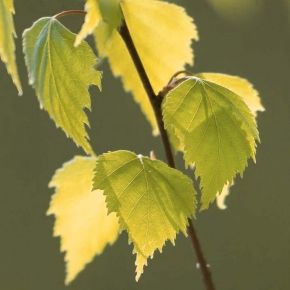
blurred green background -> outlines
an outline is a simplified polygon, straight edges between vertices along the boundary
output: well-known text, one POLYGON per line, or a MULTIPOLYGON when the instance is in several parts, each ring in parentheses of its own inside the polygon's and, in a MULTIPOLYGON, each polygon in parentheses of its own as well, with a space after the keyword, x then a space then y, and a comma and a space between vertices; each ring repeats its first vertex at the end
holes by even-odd
MULTIPOLYGON (((257 1, 232 0, 229 6, 226 1, 202 0, 175 1, 186 7, 189 14, 194 17, 200 31, 200 42, 195 44, 196 60, 195 71, 221 72, 245 77, 252 81, 260 93, 267 111, 258 117, 262 143, 258 148, 257 165, 251 163, 242 180, 238 180, 227 202, 229 208, 225 211, 218 210, 214 204, 208 211, 199 214, 195 223, 207 257, 211 265, 218 290, 290 290, 290 233, 289 150, 290 146, 289 121, 290 112, 289 91, 290 62, 289 55, 289 2, 274 0, 257 1)), ((59 253, 60 240, 52 237, 53 218, 45 215, 53 191, 46 187, 55 170, 76 154, 82 154, 51 121, 46 112, 40 110, 34 91, 27 84, 27 77, 21 47, 21 32, 40 17, 54 14, 65 9, 82 7, 82 1, 52 0, 15 0, 16 7, 17 51, 21 78, 24 85, 24 95, 19 98, 2 62, 0 68, 0 178, 1 185, 0 206, 0 290, 64 290, 64 267, 63 254, 59 253)), ((124 233, 114 246, 108 248, 102 256, 96 258, 67 289, 74 290, 110 290, 189 289, 196 290, 203 289, 201 278, 191 246, 190 242, 183 237, 179 237, 175 247, 168 245, 162 255, 157 254, 138 284, 134 280, 134 259, 131 246, 127 242, 127 237, 124 233)), ((128 149, 145 154, 154 149, 160 159, 164 157, 159 139, 153 138, 148 124, 129 94, 124 93, 119 80, 114 79, 105 64, 103 94, 93 90, 93 112, 89 114, 92 126, 90 133, 94 147, 98 153, 118 149, 128 149)), ((70 28, 77 32, 81 20, 79 16, 72 16, 63 20, 70 28)))

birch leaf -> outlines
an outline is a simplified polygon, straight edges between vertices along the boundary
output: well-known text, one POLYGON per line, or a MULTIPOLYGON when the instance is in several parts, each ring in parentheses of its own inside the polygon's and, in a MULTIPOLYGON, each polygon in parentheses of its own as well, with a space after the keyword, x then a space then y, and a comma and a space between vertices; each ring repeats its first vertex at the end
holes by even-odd
POLYGON ((189 178, 177 170, 169 167, 163 162, 138 155, 128 151, 116 151, 101 155, 97 160, 97 164, 95 170, 94 185, 94 189, 100 189, 104 191, 109 212, 115 212, 119 217, 122 229, 127 230, 130 239, 133 243, 136 256, 136 279, 139 279, 147 262, 148 257, 153 257, 154 251, 159 249, 160 253, 166 241, 170 240, 173 244, 177 233, 180 231, 186 234, 187 219, 193 215, 195 211, 195 194, 192 182, 189 178))
POLYGON ((201 199, 202 203, 202 209, 206 209, 210 204, 222 190, 225 184, 232 182, 237 173, 242 174, 246 168, 249 157, 255 160, 256 147, 256 143, 259 139, 256 122, 254 117, 247 106, 240 97, 233 92, 225 88, 211 82, 200 79, 196 77, 190 77, 179 85, 168 94, 163 105, 163 113, 165 126, 171 135, 176 135, 183 146, 185 160, 188 165, 194 164, 196 168, 196 175, 201 178, 202 195, 201 199))
POLYGON ((85 108, 91 109, 91 102, 88 87, 93 84, 101 88, 101 73, 95 70, 96 58, 89 45, 85 42, 76 48, 74 47, 75 35, 54 18, 45 17, 39 20, 33 24, 33 26, 25 31, 23 36, 24 40, 24 49, 30 82, 36 91, 41 107, 46 110, 54 121, 57 127, 61 127, 68 136, 73 139, 75 143, 83 148, 86 153, 94 154, 88 141, 88 135, 86 131, 85 125, 89 125, 88 118, 84 111, 85 108))
MULTIPOLYGON (((125 0, 121 2, 121 8, 126 22, 136 47, 154 90, 156 94, 166 85, 171 77, 175 72, 183 69, 186 64, 193 65, 193 52, 191 46, 193 40, 198 40, 198 34, 192 18, 188 16, 183 8, 163 1, 149 0, 125 0)), ((126 91, 132 92, 137 103, 140 105, 143 112, 152 126, 154 133, 158 133, 155 117, 142 84, 125 45, 117 32, 113 32, 112 38, 108 41, 106 47, 101 47, 107 37, 103 26, 95 32, 96 40, 99 50, 103 56, 108 57, 112 71, 116 77, 121 77, 126 91)))
MULTIPOLYGON (((243 78, 236 76, 229 75, 218 73, 202 73, 198 75, 202 78, 220 85, 234 92, 242 98, 247 105, 251 111, 253 115, 257 117, 257 113, 265 111, 265 109, 262 104, 261 99, 258 92, 249 81, 243 78)), ((227 207, 225 203, 226 198, 230 194, 231 188, 234 184, 226 184, 221 193, 217 195, 217 204, 218 208, 222 209, 226 209, 227 207)))
POLYGON ((87 0, 85 6, 85 10, 87 13, 85 17, 85 21, 81 29, 81 30, 77 36, 75 42, 75 46, 78 46, 88 35, 92 34, 95 29, 99 24, 102 20, 102 18, 101 14, 97 0, 87 0))
POLYGON ((66 264, 66 284, 70 283, 84 268, 87 264, 91 262, 96 255, 100 255, 108 244, 113 244, 116 240, 118 236, 119 230, 118 220, 115 214, 109 214, 106 207, 105 198, 102 191, 98 190, 92 192, 91 187, 95 162, 95 158, 77 156, 69 162, 65 163, 61 169, 57 170, 49 186, 55 188, 55 193, 52 198, 48 214, 55 215, 56 220, 54 230, 54 236, 61 236, 61 251, 66 252, 65 256, 66 264))
POLYGON ((8 73, 10 74, 15 85, 18 91, 19 95, 22 95, 22 89, 18 73, 16 61, 15 50, 15 43, 14 38, 16 35, 13 18, 13 14, 15 13, 13 2, 13 0, 0 0, 0 58, 6 65, 8 73))
POLYGON ((266 111, 262 104, 261 99, 258 92, 249 81, 243 78, 236 76, 229 75, 218 73, 202 73, 198 75, 203 79, 210 81, 219 85, 225 87, 240 96, 247 105, 253 114, 257 117, 257 112, 261 112, 266 111))

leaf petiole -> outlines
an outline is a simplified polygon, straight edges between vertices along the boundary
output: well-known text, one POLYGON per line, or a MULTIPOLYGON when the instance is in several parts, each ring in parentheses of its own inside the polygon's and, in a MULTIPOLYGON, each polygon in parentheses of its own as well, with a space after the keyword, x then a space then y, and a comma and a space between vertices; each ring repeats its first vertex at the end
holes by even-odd
POLYGON ((70 15, 86 15, 86 11, 82 10, 67 10, 63 11, 53 16, 54 18, 58 19, 65 16, 70 15))

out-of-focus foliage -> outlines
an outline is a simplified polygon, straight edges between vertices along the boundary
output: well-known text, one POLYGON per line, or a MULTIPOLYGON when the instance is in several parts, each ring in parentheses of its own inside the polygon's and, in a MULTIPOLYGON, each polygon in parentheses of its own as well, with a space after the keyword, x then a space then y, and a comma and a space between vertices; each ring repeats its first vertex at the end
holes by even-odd
POLYGON ((251 19, 257 15, 263 8, 264 2, 264 0, 207 0, 207 1, 218 15, 223 18, 233 22, 241 22, 241 21, 245 22, 251 19))

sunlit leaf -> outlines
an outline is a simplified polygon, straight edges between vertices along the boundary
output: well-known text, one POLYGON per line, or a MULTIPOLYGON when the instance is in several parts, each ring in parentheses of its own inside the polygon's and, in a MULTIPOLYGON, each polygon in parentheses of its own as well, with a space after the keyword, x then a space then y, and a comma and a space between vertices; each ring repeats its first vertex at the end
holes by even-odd
MULTIPOLYGON (((202 73, 198 75, 202 78, 213 82, 229 89, 234 92, 241 97, 248 106, 254 116, 257 116, 258 111, 262 112, 266 110, 263 106, 258 92, 249 81, 245 79, 240 77, 217 73, 202 73)), ((234 184, 227 184, 223 189, 221 193, 217 195, 217 206, 221 209, 226 209, 225 200, 230 193, 231 188, 234 184)))
POLYGON ((97 0, 87 0, 86 2, 85 9, 87 13, 85 19, 83 26, 82 26, 81 30, 77 36, 75 42, 75 46, 78 46, 81 42, 83 40, 89 35, 92 34, 96 27, 98 26, 102 19, 101 13, 99 7, 97 0))
POLYGON ((93 170, 95 165, 96 159, 77 156, 69 162, 64 164, 62 168, 57 170, 49 186, 55 188, 55 193, 52 198, 48 214, 54 214, 56 219, 54 230, 54 235, 61 237, 61 251, 66 252, 65 256, 66 264, 66 283, 71 282, 95 256, 103 252, 106 245, 114 243, 118 236, 119 230, 118 220, 115 214, 108 214, 104 196, 101 190, 91 191, 92 186, 93 170))
POLYGON ((108 24, 111 31, 114 29, 118 28, 122 21, 123 17, 120 6, 121 0, 98 0, 100 9, 102 16, 103 20, 108 24))
POLYGON ((84 23, 81 30, 77 36, 75 42, 75 46, 78 46, 84 38, 85 39, 88 35, 92 34, 97 27, 102 22, 106 23, 108 27, 109 33, 111 35, 114 29, 118 28, 121 23, 123 17, 121 11, 120 4, 120 0, 86 0, 85 11, 87 12, 84 23))
POLYGON ((13 0, 0 0, 0 58, 6 65, 8 73, 10 74, 14 83, 18 90, 19 95, 23 94, 22 93, 22 89, 18 73, 16 62, 14 37, 16 37, 16 34, 13 19, 13 14, 15 13, 14 9, 13 0))
POLYGON ((88 88, 91 85, 101 86, 101 73, 95 70, 96 57, 87 43, 83 42, 78 47, 74 48, 75 35, 54 18, 47 18, 39 19, 31 28, 24 31, 24 51, 29 74, 30 82, 35 89, 42 108, 48 111, 49 115, 53 119, 57 126, 62 128, 67 136, 71 137, 77 145, 82 147, 88 153, 92 153, 91 147, 88 141, 88 135, 86 131, 85 125, 89 125, 88 118, 84 111, 85 108, 90 109, 91 103, 88 88))
POLYGON ((165 125, 171 135, 176 135, 182 145, 181 147, 184 152, 185 161, 189 165, 194 165, 196 169, 194 173, 201 178, 202 195, 201 199, 202 203, 202 209, 207 208, 210 204, 222 190, 225 184, 232 182, 237 173, 243 174, 250 157, 255 161, 256 143, 259 139, 256 122, 254 117, 247 106, 240 97, 233 92, 223 87, 211 82, 195 77, 190 77, 179 85, 168 94, 163 104, 163 113, 165 125))
POLYGON ((187 219, 193 215, 195 211, 195 192, 190 179, 177 170, 169 167, 163 162, 139 155, 126 151, 118 151, 104 154, 97 159, 94 181, 94 189, 100 189, 104 191, 109 212, 116 212, 119 217, 122 229, 127 230, 130 240, 134 245, 134 251, 137 255, 136 260, 136 279, 138 280, 149 257, 153 257, 155 250, 161 251, 166 241, 170 240, 173 244, 177 233, 180 231, 186 234, 187 219))
MULTIPOLYGON (((183 8, 176 5, 154 0, 125 0, 121 2, 121 7, 132 38, 154 89, 156 94, 166 85, 173 74, 184 68, 185 64, 193 64, 193 52, 191 46, 193 40, 198 40, 198 34, 192 18, 188 16, 183 8)), ((104 56, 108 57, 114 75, 122 78, 125 90, 132 92, 137 103, 139 103, 143 112, 152 126, 155 133, 159 132, 157 126, 154 114, 136 70, 126 47, 117 32, 113 32, 111 39, 107 41, 108 29, 103 24, 96 32, 96 40, 99 51, 104 56), (101 45, 106 42, 105 46, 101 45)))
POLYGON ((202 73, 198 75, 204 79, 210 81, 219 85, 225 87, 240 96, 247 105, 253 114, 256 116, 258 111, 262 112, 266 109, 263 106, 258 92, 249 81, 245 79, 240 77, 217 73, 202 73))

